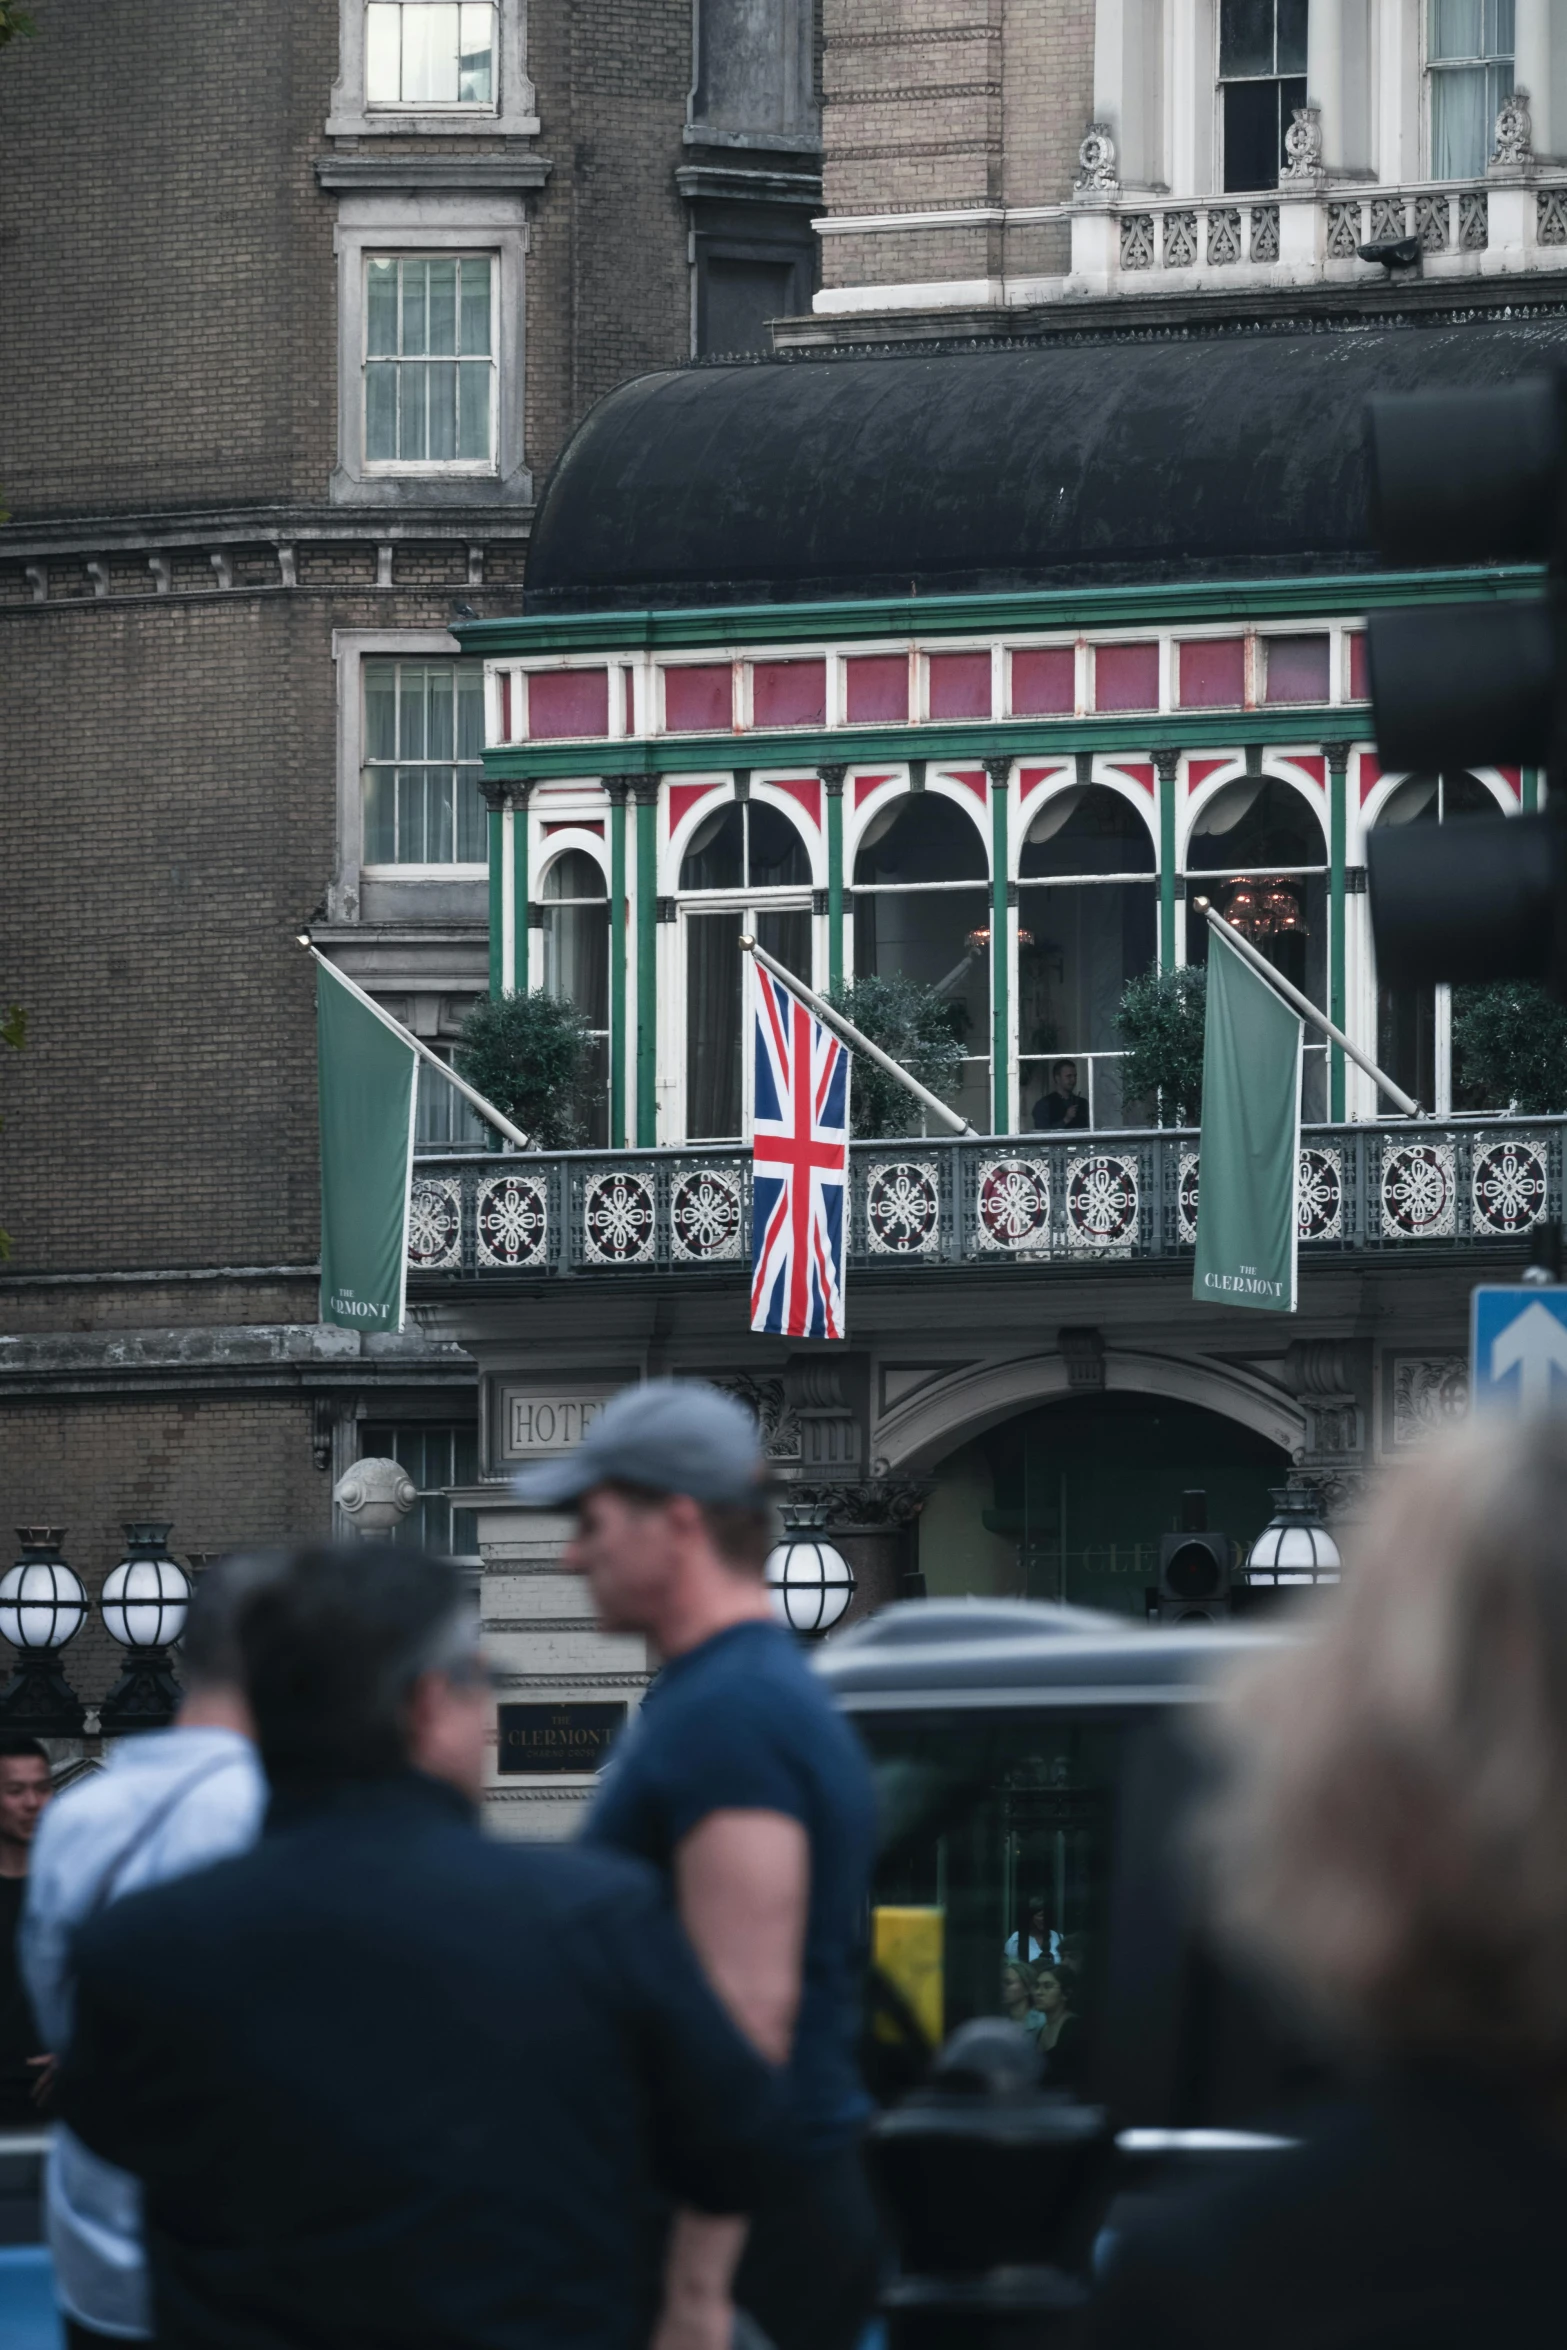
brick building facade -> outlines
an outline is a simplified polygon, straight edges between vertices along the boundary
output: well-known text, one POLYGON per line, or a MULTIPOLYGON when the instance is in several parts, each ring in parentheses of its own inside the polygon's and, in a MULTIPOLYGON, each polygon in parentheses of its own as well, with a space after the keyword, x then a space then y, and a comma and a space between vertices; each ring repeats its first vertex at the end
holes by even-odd
MULTIPOLYGON (((818 49, 810 8, 783 7, 768 38, 730 1, 644 0, 504 0, 460 12, 435 0, 285 0, 263 12, 189 0, 152 12, 113 0, 89 12, 49 6, 0 64, 0 141, 25 202, 7 206, 0 311, 5 392, 0 475, 0 742, 8 782, 0 833, 7 910, 0 996, 28 1013, 26 1050, 5 1056, 3 1220, 14 1245, 0 1273, 0 1524, 56 1524, 92 1591, 119 1554, 121 1519, 170 1518, 176 1555, 327 1531, 332 1483, 371 1432, 428 1465, 472 1452, 473 1361, 418 1334, 366 1342, 316 1324, 318 1225, 313 986, 296 934, 316 933, 426 1034, 450 1037, 487 976, 486 886, 463 842, 477 761, 461 757, 466 670, 450 623, 516 606, 537 490, 573 425, 617 381, 713 347, 756 347, 768 314, 809 305, 819 184, 818 49), (379 838, 380 870, 362 853, 366 696, 395 719, 421 837, 379 838)), ((95 1623, 71 1654, 81 1694, 96 1699, 115 1665, 95 1623)))

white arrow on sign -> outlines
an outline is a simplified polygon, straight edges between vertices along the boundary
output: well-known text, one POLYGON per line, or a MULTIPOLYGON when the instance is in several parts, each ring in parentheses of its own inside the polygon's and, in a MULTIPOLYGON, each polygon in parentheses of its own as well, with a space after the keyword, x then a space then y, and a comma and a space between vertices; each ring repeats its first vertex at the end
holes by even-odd
POLYGON ((1491 1348, 1490 1377, 1495 1384, 1516 1368, 1519 1373, 1518 1395, 1522 1413, 1548 1410, 1551 1401, 1554 1369, 1567 1376, 1567 1327, 1539 1301, 1535 1301, 1500 1333, 1491 1348))

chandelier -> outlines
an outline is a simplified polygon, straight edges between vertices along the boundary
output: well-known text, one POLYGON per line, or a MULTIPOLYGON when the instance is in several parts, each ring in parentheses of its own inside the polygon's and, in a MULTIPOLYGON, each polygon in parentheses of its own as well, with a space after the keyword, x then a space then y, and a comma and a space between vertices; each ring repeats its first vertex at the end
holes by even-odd
POLYGON ((1297 893, 1285 881, 1242 878, 1233 885, 1224 908, 1224 919, 1253 942, 1288 934, 1306 935, 1308 929, 1297 893))

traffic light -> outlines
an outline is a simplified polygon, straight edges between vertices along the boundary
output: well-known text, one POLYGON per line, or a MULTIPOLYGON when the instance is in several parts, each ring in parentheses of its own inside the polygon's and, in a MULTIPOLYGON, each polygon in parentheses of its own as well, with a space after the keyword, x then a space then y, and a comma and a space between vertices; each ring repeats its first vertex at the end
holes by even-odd
MULTIPOLYGON (((1388 396, 1369 404, 1376 536, 1385 559, 1402 566, 1545 562, 1546 583, 1523 595, 1401 608, 1372 615, 1367 638, 1378 754, 1384 768, 1431 772, 1482 764, 1545 767, 1554 781, 1567 776, 1567 374, 1556 372, 1498 388, 1388 396)), ((1559 790, 1551 812, 1506 821, 1484 817, 1376 830, 1367 841, 1368 884, 1379 978, 1392 987, 1521 978, 1547 980, 1567 994, 1567 796, 1559 790)))
POLYGON ((1181 1528, 1161 1537, 1156 1609, 1158 1622, 1165 1624, 1224 1621, 1230 1615, 1235 1547, 1227 1535, 1207 1528, 1207 1496, 1203 1490, 1189 1490, 1181 1496, 1181 1528))

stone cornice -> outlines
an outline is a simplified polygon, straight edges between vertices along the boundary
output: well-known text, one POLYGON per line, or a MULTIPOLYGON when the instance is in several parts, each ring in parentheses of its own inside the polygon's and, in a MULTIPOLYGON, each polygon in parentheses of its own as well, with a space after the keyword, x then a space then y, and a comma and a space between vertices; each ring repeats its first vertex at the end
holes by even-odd
POLYGON ((379 152, 367 154, 336 154, 318 159, 314 168, 319 185, 327 192, 505 192, 543 188, 554 169, 551 160, 526 149, 514 153, 450 154, 379 152))

